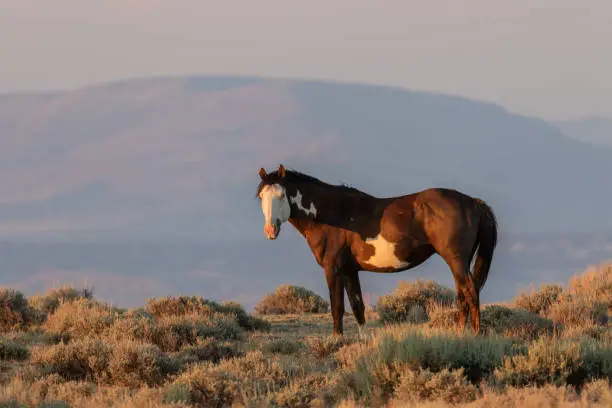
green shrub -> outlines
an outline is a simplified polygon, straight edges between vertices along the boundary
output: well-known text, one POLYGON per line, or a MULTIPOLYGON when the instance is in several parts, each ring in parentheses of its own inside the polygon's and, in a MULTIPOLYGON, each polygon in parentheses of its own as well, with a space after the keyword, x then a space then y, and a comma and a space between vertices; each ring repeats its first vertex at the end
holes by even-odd
POLYGON ((469 335, 461 336, 434 332, 429 334, 410 328, 397 333, 382 333, 374 340, 372 345, 360 349, 346 368, 350 371, 355 393, 368 392, 377 377, 385 376, 384 371, 392 371, 396 368, 416 370, 423 369, 436 373, 445 369, 452 370, 463 368, 466 376, 472 383, 477 383, 482 379, 487 377, 494 369, 500 365, 505 356, 516 352, 510 339, 495 337, 477 337, 469 335))
POLYGON ((481 323, 484 329, 499 334, 531 340, 544 335, 551 335, 555 328, 553 321, 542 317, 534 313, 520 309, 512 309, 504 306, 496 305, 492 305, 484 308, 481 313, 481 323))
POLYGON ((128 339, 134 339, 154 344, 165 352, 178 352, 186 346, 194 345, 207 338, 214 338, 218 340, 238 340, 244 338, 244 331, 238 324, 235 316, 216 313, 206 314, 199 314, 195 311, 188 314, 176 315, 170 315, 157 319, 152 317, 142 316, 135 317, 128 315, 117 320, 105 333, 105 337, 115 340, 128 339))
POLYGON ((288 285, 282 285, 277 288, 274 293, 268 294, 253 308, 259 315, 272 314, 289 314, 312 313, 325 313, 329 311, 329 303, 319 295, 303 287, 288 285))
POLYGON ((29 350, 25 347, 19 344, 12 341, 8 341, 4 339, 0 339, 0 360, 5 361, 9 360, 13 360, 20 361, 27 360, 29 356, 29 350))
POLYGON ((220 342, 213 338, 206 338, 204 339, 198 339, 196 343, 184 346, 178 353, 175 353, 176 358, 180 361, 181 365, 185 365, 204 361, 208 361, 213 363, 217 363, 222 360, 228 358, 242 356, 241 352, 237 350, 236 346, 227 342, 220 342))
POLYGON ((450 306, 456 304, 456 292, 433 281, 418 280, 413 283, 409 283, 405 281, 400 281, 397 287, 392 294, 379 297, 375 310, 379 313, 381 323, 397 323, 401 322, 420 323, 427 321, 429 317, 425 312, 434 304, 445 306, 450 306))

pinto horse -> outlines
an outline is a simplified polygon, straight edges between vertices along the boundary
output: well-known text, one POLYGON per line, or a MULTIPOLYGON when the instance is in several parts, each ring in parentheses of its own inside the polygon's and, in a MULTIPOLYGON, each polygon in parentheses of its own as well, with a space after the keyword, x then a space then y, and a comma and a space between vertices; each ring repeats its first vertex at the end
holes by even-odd
POLYGON ((395 273, 417 267, 437 252, 449 266, 455 281, 461 330, 465 329, 469 315, 471 328, 477 335, 480 330, 480 313, 479 294, 487 278, 497 241, 497 221, 492 209, 482 200, 471 197, 453 189, 433 188, 406 195, 386 198, 375 197, 357 189, 343 185, 330 185, 309 175, 285 169, 282 163, 276 171, 268 173, 262 167, 259 172, 260 180, 257 190, 265 220, 264 231, 267 238, 273 240, 277 238, 283 223, 289 221, 306 240, 317 262, 324 270, 329 292, 333 321, 333 335, 343 335, 344 295, 345 289, 361 334, 365 319, 359 272, 395 273), (470 263, 476 254, 473 273, 470 272, 470 263))

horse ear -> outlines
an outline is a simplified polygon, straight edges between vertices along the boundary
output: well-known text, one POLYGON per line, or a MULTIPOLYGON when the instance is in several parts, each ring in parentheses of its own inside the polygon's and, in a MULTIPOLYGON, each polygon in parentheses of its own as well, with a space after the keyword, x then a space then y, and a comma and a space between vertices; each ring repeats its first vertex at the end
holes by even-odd
POLYGON ((266 170, 262 167, 261 169, 260 167, 259 174, 260 178, 263 179, 267 174, 266 170))
POLYGON ((278 174, 279 174, 281 178, 284 178, 286 173, 285 170, 283 163, 282 165, 281 163, 278 170, 278 174))

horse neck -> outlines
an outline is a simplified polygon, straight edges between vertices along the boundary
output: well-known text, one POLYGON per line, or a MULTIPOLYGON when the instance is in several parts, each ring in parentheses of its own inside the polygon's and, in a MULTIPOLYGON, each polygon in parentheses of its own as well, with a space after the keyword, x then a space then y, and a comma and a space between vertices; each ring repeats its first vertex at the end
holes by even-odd
POLYGON ((289 191, 289 197, 294 199, 291 203, 291 216, 289 221, 304 235, 307 230, 319 229, 324 226, 332 226, 342 228, 347 228, 351 222, 358 218, 365 208, 373 208, 375 199, 369 195, 348 191, 343 187, 314 185, 307 183, 296 183, 289 191), (316 217, 311 214, 312 209, 316 209, 316 217))

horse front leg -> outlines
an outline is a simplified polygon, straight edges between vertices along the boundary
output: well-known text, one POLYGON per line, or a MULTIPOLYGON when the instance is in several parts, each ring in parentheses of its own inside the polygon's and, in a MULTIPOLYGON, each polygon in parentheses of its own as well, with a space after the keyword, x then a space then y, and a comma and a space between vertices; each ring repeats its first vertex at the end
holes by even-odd
POLYGON ((343 336, 343 326, 344 304, 345 276, 339 268, 334 266, 335 267, 326 267, 325 270, 326 279, 329 291, 330 302, 333 321, 333 335, 339 336, 343 336))

